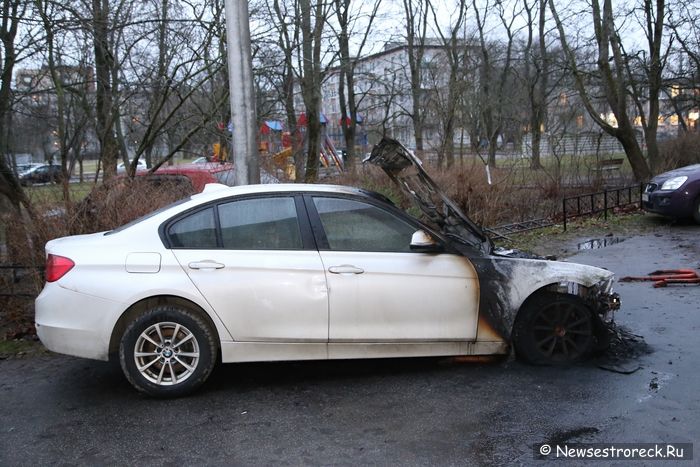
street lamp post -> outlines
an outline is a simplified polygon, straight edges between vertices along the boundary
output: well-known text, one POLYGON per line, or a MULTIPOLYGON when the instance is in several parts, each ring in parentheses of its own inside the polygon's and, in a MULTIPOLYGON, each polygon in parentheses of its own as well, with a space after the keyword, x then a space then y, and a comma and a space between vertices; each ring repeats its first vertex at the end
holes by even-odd
POLYGON ((248 0, 225 0, 225 9, 227 32, 227 49, 231 114, 232 132, 232 154, 235 170, 235 185, 241 185, 259 183, 260 179, 258 155, 256 140, 256 117, 252 65, 248 4, 248 0))

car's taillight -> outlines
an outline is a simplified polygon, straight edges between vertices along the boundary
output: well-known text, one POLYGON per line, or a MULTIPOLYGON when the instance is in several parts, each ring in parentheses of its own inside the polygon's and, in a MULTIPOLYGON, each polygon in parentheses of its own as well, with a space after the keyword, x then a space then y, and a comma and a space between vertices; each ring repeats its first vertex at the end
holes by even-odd
POLYGON ((47 282, 53 282, 58 280, 61 278, 75 266, 75 264, 71 259, 57 255, 49 254, 47 259, 45 273, 45 278, 47 282))

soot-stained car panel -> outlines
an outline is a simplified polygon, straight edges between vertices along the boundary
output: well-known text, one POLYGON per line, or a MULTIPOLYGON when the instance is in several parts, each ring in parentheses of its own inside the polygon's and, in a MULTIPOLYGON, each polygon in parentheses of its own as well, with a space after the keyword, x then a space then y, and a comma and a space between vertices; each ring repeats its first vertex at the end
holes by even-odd
POLYGON ((478 274, 480 286, 480 297, 478 339, 502 339, 509 342, 519 312, 530 298, 536 294, 555 293, 566 294, 577 297, 594 312, 598 324, 602 323, 619 304, 618 296, 611 293, 613 273, 596 267, 572 263, 498 255, 483 229, 465 215, 454 202, 440 189, 423 168, 420 160, 409 150, 396 140, 385 138, 377 145, 365 161, 380 167, 424 213, 428 223, 450 239, 453 247, 474 264, 478 274))

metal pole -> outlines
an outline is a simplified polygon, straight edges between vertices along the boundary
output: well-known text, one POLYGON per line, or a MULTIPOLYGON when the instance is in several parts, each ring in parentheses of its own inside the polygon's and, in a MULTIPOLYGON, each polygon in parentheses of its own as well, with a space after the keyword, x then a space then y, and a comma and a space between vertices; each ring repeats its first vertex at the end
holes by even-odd
POLYGON ((608 219, 608 189, 604 190, 604 218, 607 222, 608 219))
POLYGON ((259 183, 260 179, 258 155, 256 140, 256 112, 252 65, 248 1, 238 0, 225 0, 225 7, 227 34, 227 51, 229 79, 232 133, 232 153, 235 170, 235 185, 246 185, 252 183, 259 183))

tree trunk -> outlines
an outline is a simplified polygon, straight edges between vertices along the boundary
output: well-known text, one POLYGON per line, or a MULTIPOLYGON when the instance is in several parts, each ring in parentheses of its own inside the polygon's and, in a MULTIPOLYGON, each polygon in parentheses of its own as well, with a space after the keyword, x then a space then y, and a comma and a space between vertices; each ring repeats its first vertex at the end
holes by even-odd
POLYGON ((109 17, 110 5, 109 0, 92 0, 93 14, 93 40, 95 59, 96 101, 97 133, 100 144, 103 175, 105 181, 115 176, 119 150, 118 144, 114 134, 114 124, 113 117, 114 113, 113 104, 112 72, 114 67, 114 57, 110 49, 109 36, 109 17))
POLYGON ((424 48, 427 26, 427 13, 425 9, 427 2, 420 0, 417 7, 412 0, 403 0, 404 12, 406 20, 406 40, 409 65, 412 103, 411 112, 416 151, 420 157, 424 149, 423 132, 423 104, 422 79, 424 48))
POLYGON ((305 179, 306 183, 313 183, 317 181, 321 139, 320 105, 321 101, 321 86, 323 75, 321 68, 321 41, 326 15, 325 2, 321 0, 315 0, 313 19, 315 20, 312 26, 312 6, 310 0, 300 0, 302 38, 303 76, 301 80, 302 94, 306 110, 307 122, 307 150, 305 179))
POLYGON ((598 55, 597 60, 597 67, 600 74, 600 83, 607 101, 618 123, 618 127, 613 127, 600 116, 598 110, 593 106, 590 95, 585 84, 589 79, 589 74, 580 71, 575 55, 570 47, 561 21, 559 17, 553 0, 548 0, 550 10, 555 21, 563 50, 574 77, 574 84, 589 115, 603 131, 618 139, 624 149, 637 181, 645 181, 651 177, 651 172, 636 138, 636 133, 627 113, 628 91, 629 83, 624 74, 625 62, 615 27, 611 0, 604 0, 602 13, 598 0, 592 0, 591 7, 598 55), (612 72, 611 61, 614 65, 616 73, 612 72))

